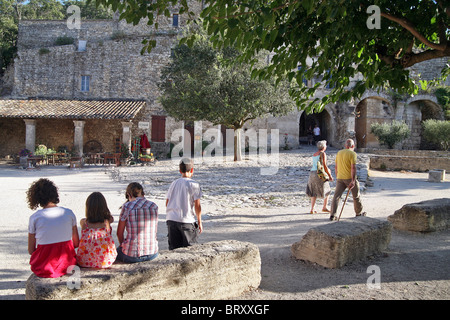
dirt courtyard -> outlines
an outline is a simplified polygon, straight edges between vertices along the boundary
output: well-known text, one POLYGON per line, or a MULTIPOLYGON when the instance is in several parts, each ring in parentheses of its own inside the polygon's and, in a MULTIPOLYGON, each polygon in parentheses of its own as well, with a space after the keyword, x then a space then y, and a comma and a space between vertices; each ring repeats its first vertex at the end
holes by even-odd
MULTIPOLYGON (((327 214, 309 214, 309 199, 304 196, 306 170, 296 171, 294 162, 304 150, 280 153, 280 157, 291 157, 291 163, 281 163, 279 172, 275 175, 266 177, 267 181, 285 181, 289 178, 299 182, 290 186, 291 191, 283 191, 285 198, 294 201, 277 202, 277 185, 260 194, 252 194, 262 185, 248 178, 245 187, 248 192, 240 189, 239 194, 247 193, 239 200, 231 193, 221 198, 214 196, 213 191, 228 184, 236 184, 233 178, 209 180, 204 189, 205 196, 203 201, 204 231, 200 237, 200 242, 231 239, 255 243, 260 248, 262 281, 259 288, 234 299, 255 300, 328 300, 332 299, 359 300, 384 299, 401 300, 418 299, 433 300, 450 298, 450 230, 421 234, 393 230, 391 242, 386 252, 345 266, 339 269, 327 269, 311 263, 295 260, 290 253, 291 245, 300 240, 310 228, 330 223, 327 214), (381 287, 375 290, 367 286, 369 265, 379 267, 381 278, 381 287), (254 205, 250 200, 265 196, 269 197, 265 205, 254 205)), ((84 217, 85 200, 91 192, 99 191, 104 194, 115 219, 112 234, 116 232, 119 208, 125 200, 124 191, 131 178, 138 177, 144 170, 150 177, 139 180, 147 191, 147 197, 159 206, 158 238, 160 250, 167 250, 167 231, 165 223, 164 191, 178 175, 173 164, 169 160, 158 162, 156 166, 136 169, 140 173, 134 176, 129 173, 134 169, 126 169, 128 178, 112 167, 92 167, 80 169, 70 169, 59 167, 44 167, 39 170, 21 170, 14 166, 0 166, 0 192, 1 196, 0 219, 0 300, 25 300, 25 283, 31 273, 28 262, 27 243, 28 218, 34 212, 27 207, 25 193, 31 183, 41 177, 50 178, 58 186, 60 194, 60 205, 72 209, 79 220, 84 217), (158 181, 152 180, 151 176, 158 176, 158 181)), ((371 185, 362 194, 364 209, 369 217, 384 220, 405 204, 450 196, 450 182, 448 176, 446 182, 432 183, 427 181, 428 173, 368 171, 371 185)), ((212 171, 217 172, 217 168, 198 166, 194 175, 201 183, 212 171)), ((354 216, 352 202, 348 201, 341 218, 348 219, 354 216)), ((236 169, 233 164, 218 168, 224 176, 236 169)), ((305 157, 309 158, 311 150, 307 149, 305 157)), ((322 202, 318 202, 318 210, 322 202)))

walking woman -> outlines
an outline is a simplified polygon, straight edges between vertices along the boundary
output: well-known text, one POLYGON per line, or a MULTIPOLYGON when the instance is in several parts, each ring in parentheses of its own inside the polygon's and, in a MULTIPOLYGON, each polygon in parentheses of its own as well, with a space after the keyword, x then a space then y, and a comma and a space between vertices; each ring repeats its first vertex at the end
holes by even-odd
POLYGON ((330 211, 327 207, 328 200, 331 190, 329 182, 333 180, 332 176, 327 166, 327 159, 325 151, 327 147, 326 140, 322 140, 317 142, 318 151, 313 154, 312 159, 312 165, 307 185, 306 192, 307 196, 311 197, 311 214, 317 213, 314 208, 317 198, 323 198, 324 200, 322 210, 322 212, 329 213, 330 211), (325 171, 328 175, 329 181, 322 181, 324 180, 320 179, 317 173, 317 166, 319 161, 320 161, 325 171))

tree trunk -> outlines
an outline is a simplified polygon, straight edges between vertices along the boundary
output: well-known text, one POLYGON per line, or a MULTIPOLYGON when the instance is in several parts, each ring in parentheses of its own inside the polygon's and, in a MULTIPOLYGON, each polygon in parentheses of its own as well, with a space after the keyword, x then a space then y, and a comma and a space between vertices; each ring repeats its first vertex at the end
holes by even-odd
POLYGON ((235 129, 234 134, 234 161, 240 161, 242 160, 242 156, 241 139, 242 128, 237 128, 239 129, 235 129))

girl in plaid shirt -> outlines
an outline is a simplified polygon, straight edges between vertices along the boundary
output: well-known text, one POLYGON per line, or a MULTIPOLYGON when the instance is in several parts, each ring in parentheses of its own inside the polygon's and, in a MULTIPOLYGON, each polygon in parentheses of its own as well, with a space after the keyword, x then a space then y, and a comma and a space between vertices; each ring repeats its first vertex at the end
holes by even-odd
POLYGON ((127 263, 131 263, 151 260, 157 257, 158 253, 158 242, 156 237, 157 233, 158 215, 158 207, 154 202, 147 200, 144 196, 144 192, 142 186, 138 183, 134 182, 129 184, 126 190, 126 197, 128 201, 122 206, 117 231, 117 235, 120 245, 117 249, 117 259, 127 263), (123 236, 126 229, 126 237, 123 236))

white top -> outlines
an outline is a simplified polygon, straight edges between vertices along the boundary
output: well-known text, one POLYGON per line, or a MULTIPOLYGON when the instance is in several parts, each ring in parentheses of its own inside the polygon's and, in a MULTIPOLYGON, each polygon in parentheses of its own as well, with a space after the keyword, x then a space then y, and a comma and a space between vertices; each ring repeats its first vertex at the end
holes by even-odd
POLYGON ((36 211, 30 218, 29 221, 28 232, 35 235, 37 244, 40 245, 56 243, 68 241, 72 239, 72 230, 73 226, 77 226, 76 217, 72 210, 62 207, 57 206, 36 211))
POLYGON ((319 127, 315 127, 313 130, 315 136, 316 134, 316 136, 320 135, 320 128, 319 127))
POLYGON ((183 223, 192 223, 196 221, 195 216, 194 201, 200 199, 202 195, 202 191, 199 183, 189 178, 180 178, 172 182, 167 194, 168 204, 166 210, 166 220, 170 220, 183 223))

